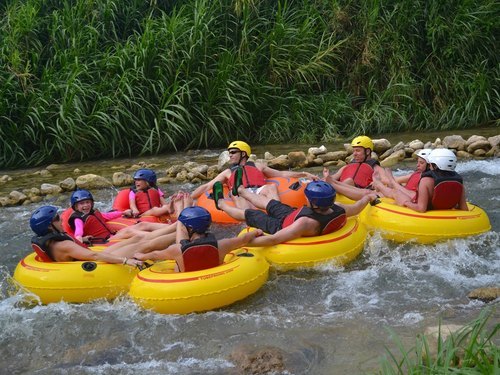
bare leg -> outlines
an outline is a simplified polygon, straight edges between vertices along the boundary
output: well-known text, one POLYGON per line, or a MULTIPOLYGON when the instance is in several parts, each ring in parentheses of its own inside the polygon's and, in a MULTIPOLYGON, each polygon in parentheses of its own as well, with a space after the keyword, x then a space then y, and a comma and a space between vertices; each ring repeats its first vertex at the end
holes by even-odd
POLYGON ((265 209, 271 198, 257 194, 252 193, 241 187, 238 190, 239 195, 250 202, 252 204, 256 207, 258 208, 265 209))
POLYGON ((227 213, 227 214, 235 219, 240 221, 244 221, 245 219, 245 210, 244 210, 240 208, 231 206, 224 201, 225 200, 220 200, 218 203, 220 209, 221 209, 227 213))
POLYGON ((365 189, 358 188, 344 182, 341 182, 333 180, 330 183, 336 190, 338 193, 342 194, 347 197, 354 200, 359 200, 365 196, 366 195, 368 195, 374 192, 369 190, 365 189))
POLYGON ((259 193, 259 195, 272 199, 280 201, 280 199, 278 189, 276 184, 266 184, 259 193))

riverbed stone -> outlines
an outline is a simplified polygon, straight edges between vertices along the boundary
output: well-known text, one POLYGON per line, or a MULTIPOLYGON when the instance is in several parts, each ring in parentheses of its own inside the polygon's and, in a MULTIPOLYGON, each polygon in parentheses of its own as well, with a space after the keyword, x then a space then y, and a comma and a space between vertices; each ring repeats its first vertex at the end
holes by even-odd
POLYGON ((487 139, 490 144, 492 148, 498 148, 500 144, 500 135, 498 135, 490 137, 487 139))
POLYGON ((208 169, 208 165, 202 164, 197 164, 196 162, 196 165, 192 166, 189 170, 196 175, 200 175, 204 178, 206 175, 208 169))
POLYGON ((353 149, 350 143, 345 143, 347 144, 343 144, 345 150, 348 154, 352 154, 353 153, 353 149))
POLYGON ((391 143, 386 139, 373 139, 374 147, 374 151, 378 154, 382 154, 386 151, 391 148, 391 143))
POLYGON ((208 170, 207 168, 207 173, 206 177, 208 180, 212 180, 214 178, 219 174, 219 170, 217 165, 211 165, 213 166, 209 166, 208 170))
POLYGON ((73 170, 73 174, 78 175, 82 173, 82 171, 78 168, 76 168, 73 170))
POLYGON ((411 157, 415 151, 416 150, 410 147, 406 147, 404 148, 405 154, 405 156, 409 158, 411 158, 411 157))
POLYGON ((265 347, 256 349, 252 349, 246 346, 241 346, 236 348, 230 353, 229 358, 235 365, 237 368, 239 373, 244 374, 269 374, 282 373, 285 371, 284 354, 279 348, 271 347, 265 347))
POLYGON ((112 182, 114 186, 120 187, 130 185, 132 185, 134 182, 133 176, 127 173, 121 172, 114 172, 112 178, 112 182))
POLYGON ((174 177, 183 169, 182 165, 175 164, 177 165, 173 165, 166 169, 166 175, 170 177, 174 177))
POLYGON ((34 188, 24 189, 21 191, 28 196, 31 199, 33 197, 42 195, 40 189, 33 187, 34 188))
POLYGON ((418 150, 424 148, 424 143, 421 141, 417 139, 412 141, 408 144, 408 147, 412 148, 414 150, 418 150))
POLYGON ((434 146, 433 145, 432 142, 429 141, 425 143, 423 148, 430 149, 434 146))
POLYGON ((0 198, 0 206, 3 207, 8 206, 9 198, 2 196, 0 198))
POLYGON ((275 158, 275 156, 271 153, 267 151, 264 154, 264 159, 267 160, 271 160, 275 158))
POLYGON ((12 177, 11 177, 8 175, 4 175, 0 177, 0 184, 5 183, 7 182, 12 181, 12 177))
POLYGON ((394 150, 393 148, 390 148, 384 152, 380 155, 380 160, 384 160, 385 159, 391 155, 393 154, 394 150))
POLYGON ((14 190, 9 193, 9 197, 13 205, 17 205, 21 204, 28 199, 28 196, 21 192, 16 190, 14 190))
POLYGON ((63 165, 57 164, 52 164, 48 165, 45 169, 51 171, 55 170, 59 170, 63 168, 63 165))
POLYGON ((75 180, 73 178, 69 177, 59 183, 59 185, 63 190, 64 191, 71 191, 75 190, 76 184, 75 180))
POLYGON ((388 167, 392 167, 401 161, 405 159, 406 155, 406 153, 404 149, 399 149, 401 150, 396 151, 388 157, 381 161, 380 165, 385 168, 388 167))
POLYGON ((48 178, 52 177, 53 175, 49 170, 45 169, 44 169, 40 171, 39 170, 39 174, 41 177, 48 178))
POLYGON ((336 161, 340 160, 344 160, 348 155, 346 151, 334 151, 332 152, 328 152, 320 156, 320 157, 323 161, 324 162, 336 161))
POLYGON ((183 169, 176 175, 175 179, 180 182, 184 182, 189 181, 188 174, 187 170, 183 169))
POLYGON ((467 296, 468 298, 473 299, 478 299, 484 302, 490 302, 500 297, 500 287, 481 287, 483 288, 478 288, 471 291, 467 296))
POLYGON ((462 136, 458 135, 452 135, 448 136, 445 136, 443 140, 443 145, 445 148, 458 150, 461 151, 465 150, 466 141, 464 140, 462 136))
POLYGON ((219 155, 217 166, 218 166, 218 170, 221 171, 227 168, 229 164, 229 152, 226 150, 219 155))
POLYGON ((92 174, 80 175, 76 180, 76 184, 78 188, 91 190, 92 189, 110 187, 114 185, 109 180, 104 177, 98 175, 92 174))
POLYGON ((476 149, 475 151, 474 149, 473 155, 476 157, 485 157, 486 155, 486 151, 483 149, 476 149))
POLYGON ((474 153, 476 150, 483 149, 485 152, 490 149, 491 146, 488 140, 484 139, 482 139, 468 145, 467 147, 467 151, 470 153, 474 153))
POLYGON ((306 154, 302 151, 295 151, 288 153, 288 155, 287 155, 290 167, 302 168, 306 167, 307 163, 307 159, 306 154))
POLYGON ((487 141, 487 140, 484 136, 476 135, 472 135, 467 139, 465 147, 468 148, 469 146, 470 145, 478 141, 487 141))
POLYGON ((327 152, 327 148, 323 145, 319 146, 321 147, 311 147, 309 148, 307 153, 316 156, 323 154, 324 154, 327 152))
POLYGON ((280 156, 274 159, 268 161, 268 166, 275 169, 280 170, 284 170, 289 169, 290 166, 289 161, 286 155, 280 155, 280 156))
MULTIPOLYGON (((32 196, 28 198, 31 203, 38 203, 42 201, 43 199, 43 197, 39 196, 32 196)), ((27 202, 29 201, 25 201, 25 203, 27 202)))
POLYGON ((55 195, 59 194, 63 191, 61 187, 58 185, 51 184, 47 183, 43 183, 40 188, 40 191, 42 195, 55 195))
POLYGON ((469 153, 465 151, 457 151, 457 158, 462 159, 472 159, 472 155, 469 153))
POLYGON ((394 153, 400 150, 404 150, 405 146, 406 147, 404 142, 401 141, 397 143, 393 148, 393 153, 394 153))

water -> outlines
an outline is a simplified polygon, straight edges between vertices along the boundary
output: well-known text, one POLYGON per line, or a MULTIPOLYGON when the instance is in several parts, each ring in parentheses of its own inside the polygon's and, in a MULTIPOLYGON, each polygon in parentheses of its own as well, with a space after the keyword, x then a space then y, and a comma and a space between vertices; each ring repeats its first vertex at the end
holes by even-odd
MULTIPOLYGON (((59 303, 46 306, 25 307, 22 303, 25 294, 10 295, 13 271, 18 261, 30 251, 28 244, 31 234, 28 227, 29 214, 36 206, 32 205, 0 209, 0 251, 2 255, 0 315, 0 374, 135 374, 141 372, 153 374, 238 374, 239 356, 264 348, 273 348, 282 352, 286 374, 349 374, 375 373, 379 367, 379 358, 385 354, 385 346, 395 349, 388 327, 395 331, 409 348, 414 342, 414 337, 426 327, 437 325, 440 318, 444 324, 463 324, 477 317, 486 304, 466 298, 467 293, 476 287, 500 285, 500 188, 498 184, 500 159, 460 162, 457 169, 465 178, 469 200, 487 210, 493 228, 491 232, 474 238, 455 240, 433 245, 392 244, 375 234, 368 239, 363 253, 356 261, 344 268, 327 265, 315 269, 281 273, 272 271, 268 282, 259 292, 245 300, 221 310, 198 314, 167 316, 141 310, 125 297, 112 302, 99 301, 82 305, 59 303)), ((100 209, 109 209, 115 192, 111 189, 94 192, 100 209)), ((236 227, 217 227, 217 233, 227 235, 239 232, 236 227)), ((410 165, 401 164, 396 174, 410 171, 410 165)), ((492 319, 499 321, 498 311, 492 319)))

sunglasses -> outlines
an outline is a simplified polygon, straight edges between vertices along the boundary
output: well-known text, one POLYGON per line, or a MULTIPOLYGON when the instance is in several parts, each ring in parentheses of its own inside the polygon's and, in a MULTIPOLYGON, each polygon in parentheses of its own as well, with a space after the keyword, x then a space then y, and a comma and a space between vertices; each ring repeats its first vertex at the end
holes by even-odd
POLYGON ((231 155, 239 153, 241 153, 241 151, 233 150, 234 151, 229 151, 230 156, 231 155))

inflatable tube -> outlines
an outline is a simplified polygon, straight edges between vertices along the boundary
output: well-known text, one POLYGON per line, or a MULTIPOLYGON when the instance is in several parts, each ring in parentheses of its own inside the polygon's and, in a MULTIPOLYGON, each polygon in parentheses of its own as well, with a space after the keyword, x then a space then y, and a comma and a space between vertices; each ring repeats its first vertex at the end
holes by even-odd
MULTIPOLYGON (((267 247, 252 248, 262 252, 266 259, 274 266, 283 270, 312 267, 327 262, 335 262, 338 266, 343 266, 354 260, 362 252, 367 235, 366 227, 361 223, 358 217, 349 217, 345 226, 335 232, 325 235, 313 237, 302 237, 276 245, 267 247)), ((255 228, 245 228, 240 234, 253 230, 255 228)))
MULTIPOLYGON (((128 220, 133 221, 132 224, 139 222, 143 222, 164 223, 169 224, 175 221, 175 219, 173 220, 167 215, 163 215, 159 217, 148 215, 133 219, 129 218, 125 218, 125 220, 114 219, 106 223, 108 224, 111 223, 112 229, 117 231, 121 229, 125 226, 131 225, 128 220), (116 224, 116 228, 112 226, 116 224)), ((112 206, 112 210, 119 211, 124 211, 130 209, 129 196, 131 188, 127 188, 119 191, 113 202, 112 206)))
POLYGON ((267 281, 269 266, 265 259, 260 255, 245 249, 239 249, 227 254, 223 265, 200 271, 179 273, 174 272, 175 263, 171 261, 165 261, 156 263, 151 267, 138 273, 130 287, 129 296, 141 307, 165 314, 183 314, 211 310, 226 306, 244 298, 254 293, 267 281))
MULTIPOLYGON (((273 184, 277 185, 280 201, 293 207, 299 207, 308 203, 304 193, 305 186, 307 185, 308 180, 292 178, 277 177, 266 180, 268 184, 273 184)), ((215 204, 211 196, 211 192, 205 192, 197 199, 197 205, 206 208, 211 213, 213 222, 225 224, 232 223, 238 223, 240 222, 231 217, 223 211, 216 209, 215 204)), ((224 200, 231 205, 235 204, 230 196, 228 187, 224 184, 224 200)))
POLYGON ((424 244, 455 238, 471 236, 486 232, 492 228, 488 217, 484 210, 479 207, 472 204, 468 203, 469 211, 451 210, 433 210, 422 213, 417 212, 405 207, 401 207, 395 204, 393 199, 386 198, 382 198, 382 203, 375 206, 369 206, 361 215, 362 220, 371 231, 379 230, 384 238, 398 242, 404 242, 413 241, 424 244))
POLYGON ((41 302, 45 304, 63 301, 71 303, 83 303, 102 298, 111 300, 128 291, 130 284, 137 273, 139 269, 119 264, 111 264, 102 262, 84 261, 62 262, 42 262, 35 253, 31 253, 19 262, 14 273, 14 279, 26 289, 40 298, 41 302))

